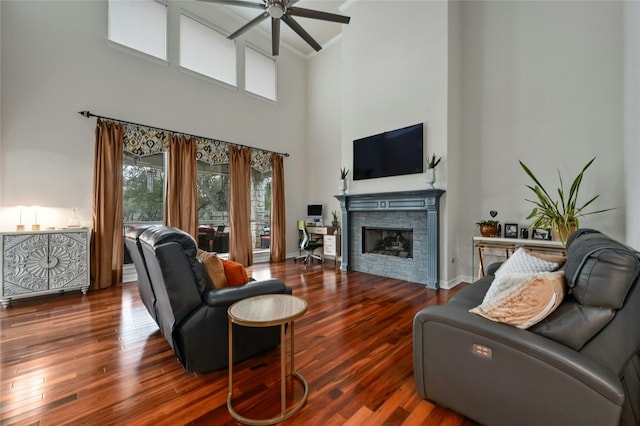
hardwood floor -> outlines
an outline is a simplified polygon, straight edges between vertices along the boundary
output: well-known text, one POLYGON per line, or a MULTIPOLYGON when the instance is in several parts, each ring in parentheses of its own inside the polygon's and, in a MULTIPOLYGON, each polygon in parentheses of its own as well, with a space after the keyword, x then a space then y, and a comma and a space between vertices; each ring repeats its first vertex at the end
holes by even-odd
MULTIPOLYGON (((227 412, 228 370, 199 374, 185 372, 140 301, 135 282, 83 295, 78 292, 42 299, 15 301, 11 307, 0 312, 0 388, 0 425, 106 424, 237 425, 227 412)), ((295 425, 476 425, 472 421, 420 399, 415 391, 412 356, 412 321, 416 312, 424 306, 445 303, 457 290, 435 291, 416 284, 354 272, 343 273, 331 263, 307 265, 290 261, 279 264, 257 264, 248 269, 256 279, 279 277, 293 288, 294 294, 308 300, 308 311, 295 325, 295 366, 310 384, 308 402, 297 415, 282 424, 295 425)), ((274 349, 234 366, 234 405, 241 414, 261 418, 277 415, 279 407, 279 349, 274 349)), ((287 384, 290 403, 303 394, 299 385, 291 380, 287 384)))

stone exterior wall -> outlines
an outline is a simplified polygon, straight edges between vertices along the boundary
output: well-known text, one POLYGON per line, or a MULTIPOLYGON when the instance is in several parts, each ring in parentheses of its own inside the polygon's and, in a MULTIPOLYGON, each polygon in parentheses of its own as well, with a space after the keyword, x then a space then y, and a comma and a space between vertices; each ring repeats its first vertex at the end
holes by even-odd
POLYGON ((265 228, 269 227, 270 221, 270 212, 266 210, 264 201, 267 189, 271 179, 262 179, 260 173, 252 169, 253 176, 251 188, 251 233, 255 248, 261 248, 261 235, 265 235, 265 228))

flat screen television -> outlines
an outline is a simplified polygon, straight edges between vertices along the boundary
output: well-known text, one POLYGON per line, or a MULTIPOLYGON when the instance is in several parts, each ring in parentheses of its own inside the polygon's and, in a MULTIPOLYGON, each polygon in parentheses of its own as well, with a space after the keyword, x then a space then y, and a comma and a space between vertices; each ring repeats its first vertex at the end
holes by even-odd
POLYGON ((353 180, 360 180, 420 173, 423 173, 423 122, 414 125, 359 139, 353 140, 353 180))
POLYGON ((322 220, 323 206, 321 205, 315 204, 313 205, 308 205, 307 208, 307 218, 316 222, 318 222, 322 220))

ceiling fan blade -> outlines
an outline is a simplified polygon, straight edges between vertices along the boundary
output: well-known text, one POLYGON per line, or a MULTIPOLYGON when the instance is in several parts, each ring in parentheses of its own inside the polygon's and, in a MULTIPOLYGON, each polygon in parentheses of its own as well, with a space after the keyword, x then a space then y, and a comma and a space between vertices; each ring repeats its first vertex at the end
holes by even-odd
POLYGON ((279 54, 280 26, 280 19, 272 18, 272 55, 274 56, 278 56, 279 54))
POLYGON ((265 3, 258 3, 246 1, 238 0, 199 0, 207 2, 222 4, 234 6, 238 6, 255 8, 260 9, 265 9, 265 3))
POLYGON ((260 15, 258 16, 248 23, 227 37, 229 39, 234 39, 238 37, 250 29, 269 17, 269 12, 265 11, 260 15))
POLYGON ((304 30, 293 18, 285 14, 281 18, 288 26, 308 43, 312 47, 317 51, 319 51, 323 48, 311 37, 311 35, 304 30))
POLYGON ((315 19, 334 22, 345 24, 348 24, 350 21, 350 17, 345 16, 331 13, 308 9, 296 7, 287 7, 287 13, 293 16, 315 19))

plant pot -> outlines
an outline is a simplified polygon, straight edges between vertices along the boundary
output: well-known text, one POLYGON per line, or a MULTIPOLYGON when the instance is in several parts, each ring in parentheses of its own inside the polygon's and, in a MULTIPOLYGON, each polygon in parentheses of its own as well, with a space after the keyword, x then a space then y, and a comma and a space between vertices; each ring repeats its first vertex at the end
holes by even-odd
POLYGON ((340 179, 338 183, 338 189, 340 194, 342 195, 346 193, 346 180, 344 179, 340 179))
POLYGON ((552 228, 552 238, 556 241, 560 241, 565 244, 570 236, 576 231, 576 226, 575 222, 569 222, 571 223, 557 225, 552 228))
POLYGON ((435 168, 427 168, 426 171, 426 181, 428 189, 434 189, 434 183, 436 179, 436 177, 435 168))
POLYGON ((480 228, 480 232, 483 237, 494 237, 496 236, 498 231, 498 227, 494 225, 480 225, 479 228, 480 228))

